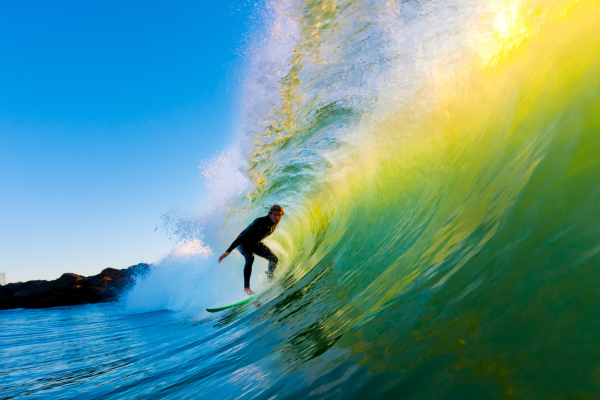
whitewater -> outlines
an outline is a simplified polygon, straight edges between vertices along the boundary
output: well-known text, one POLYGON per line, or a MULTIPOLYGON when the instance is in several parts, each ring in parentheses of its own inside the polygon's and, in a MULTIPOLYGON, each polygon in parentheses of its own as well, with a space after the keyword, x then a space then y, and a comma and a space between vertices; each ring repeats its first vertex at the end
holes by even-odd
POLYGON ((191 398, 246 399, 328 398, 459 399, 588 399, 600 397, 600 3, 596 0, 355 0, 279 0, 260 5, 262 20, 248 46, 238 108, 243 119, 237 141, 199 167, 211 198, 195 214, 167 214, 164 227, 182 243, 117 303, 37 310, 0 311, 0 398, 178 399, 191 398), (243 299, 242 257, 236 251, 219 266, 217 259, 240 231, 274 204, 281 204, 286 213, 276 232, 265 241, 280 258, 275 283, 265 281, 266 261, 256 260, 251 285, 258 292, 255 302, 218 314, 205 313, 205 308, 243 299))

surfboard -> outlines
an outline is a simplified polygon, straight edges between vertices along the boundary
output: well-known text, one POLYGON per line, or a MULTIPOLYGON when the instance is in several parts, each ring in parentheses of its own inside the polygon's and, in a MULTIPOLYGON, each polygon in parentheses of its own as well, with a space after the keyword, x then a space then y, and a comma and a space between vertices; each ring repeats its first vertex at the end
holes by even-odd
POLYGON ((243 300, 230 305, 214 308, 207 308, 206 311, 209 312, 213 313, 221 311, 247 303, 252 300, 253 300, 255 296, 251 296, 243 300))

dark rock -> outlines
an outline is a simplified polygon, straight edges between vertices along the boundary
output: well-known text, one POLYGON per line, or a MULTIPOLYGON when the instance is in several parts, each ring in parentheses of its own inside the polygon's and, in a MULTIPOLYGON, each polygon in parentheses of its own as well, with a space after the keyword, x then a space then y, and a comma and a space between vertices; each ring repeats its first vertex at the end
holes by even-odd
POLYGON ((63 300, 67 298, 67 296, 63 293, 58 291, 54 291, 49 294, 49 297, 53 297, 59 299, 59 300, 63 300))
POLYGON ((32 296, 48 291, 52 290, 54 286, 54 282, 51 281, 39 280, 37 281, 29 281, 22 284, 18 287, 18 291, 12 296, 15 298, 24 297, 28 297, 32 296))
POLYGON ((94 275, 96 276, 91 276, 86 279, 90 286, 94 286, 94 287, 102 285, 102 283, 104 279, 104 277, 100 275, 94 275))
POLYGON ((38 293, 42 293, 51 291, 54 289, 55 281, 42 281, 36 286, 36 290, 38 293))
POLYGON ((59 290, 63 290, 71 288, 72 286, 76 284, 80 281, 84 281, 85 277, 76 274, 70 273, 64 273, 60 278, 55 281, 55 288, 59 290))
POLYGON ((106 277, 116 278, 120 278, 122 274, 122 270, 115 269, 111 268, 105 268, 100 274, 101 276, 106 277))
POLYGON ((107 268, 97 275, 86 278, 72 273, 65 273, 58 279, 54 281, 33 281, 13 283, 0 287, 0 310, 15 308, 43 308, 103 302, 116 301, 125 291, 129 290, 135 285, 135 281, 148 275, 150 271, 150 265, 141 263, 122 270, 107 268))
POLYGON ((11 298, 15 292, 11 287, 7 286, 0 286, 0 297, 9 298, 11 298))
POLYGON ((16 292, 20 290, 20 287, 25 283, 21 282, 16 282, 18 283, 11 283, 4 286, 5 288, 9 288, 10 289, 14 292, 16 292))
POLYGON ((5 297, 0 297, 0 310, 6 310, 12 308, 11 306, 10 308, 11 302, 11 300, 5 297))
POLYGON ((86 278, 82 280, 76 282, 76 285, 79 285, 83 287, 87 287, 91 286, 91 282, 87 279, 89 278, 86 278))

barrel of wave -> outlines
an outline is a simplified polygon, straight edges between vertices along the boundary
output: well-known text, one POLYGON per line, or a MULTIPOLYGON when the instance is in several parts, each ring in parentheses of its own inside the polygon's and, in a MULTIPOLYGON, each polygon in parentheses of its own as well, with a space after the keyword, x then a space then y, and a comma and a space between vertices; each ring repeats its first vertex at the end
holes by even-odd
POLYGON ((337 345, 347 345, 376 371, 408 371, 426 359, 464 379, 474 376, 510 396, 567 397, 575 393, 598 396, 595 373, 572 374, 568 360, 577 360, 578 371, 594 371, 600 348, 586 339, 594 336, 592 312, 600 303, 595 288, 600 282, 597 271, 600 204, 597 188, 600 183, 600 68, 600 12, 597 1, 584 1, 556 11, 539 30, 506 52, 501 60, 468 70, 453 91, 444 86, 434 94, 434 107, 393 115, 375 131, 377 169, 356 187, 365 195, 348 208, 354 211, 349 231, 369 230, 370 235, 355 243, 362 251, 352 248, 352 269, 362 272, 343 284, 354 289, 349 302, 323 324, 326 336, 358 325, 337 345))

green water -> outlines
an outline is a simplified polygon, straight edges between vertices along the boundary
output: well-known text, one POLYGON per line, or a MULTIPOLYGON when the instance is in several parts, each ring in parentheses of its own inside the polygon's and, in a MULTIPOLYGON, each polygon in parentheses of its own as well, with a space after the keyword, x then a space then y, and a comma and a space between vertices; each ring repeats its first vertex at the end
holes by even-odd
POLYGON ((240 209, 262 210, 275 201, 286 208, 287 230, 274 239, 287 252, 284 286, 299 311, 292 320, 283 317, 279 322, 295 331, 283 359, 300 365, 336 348, 351 356, 370 378, 362 378, 367 392, 357 392, 346 382, 345 398, 366 394, 407 398, 595 398, 600 395, 600 5, 597 1, 563 2, 493 2, 475 5, 471 20, 454 21, 452 3, 353 2, 309 1, 301 3, 300 37, 280 86, 281 104, 265 121, 265 130, 257 134, 249 169, 257 190, 239 202, 240 209), (418 31, 421 35, 445 33, 460 24, 462 40, 454 55, 431 51, 443 39, 424 39, 425 43, 391 55, 381 13, 399 5, 413 13, 415 20, 444 16, 447 27, 418 31))

